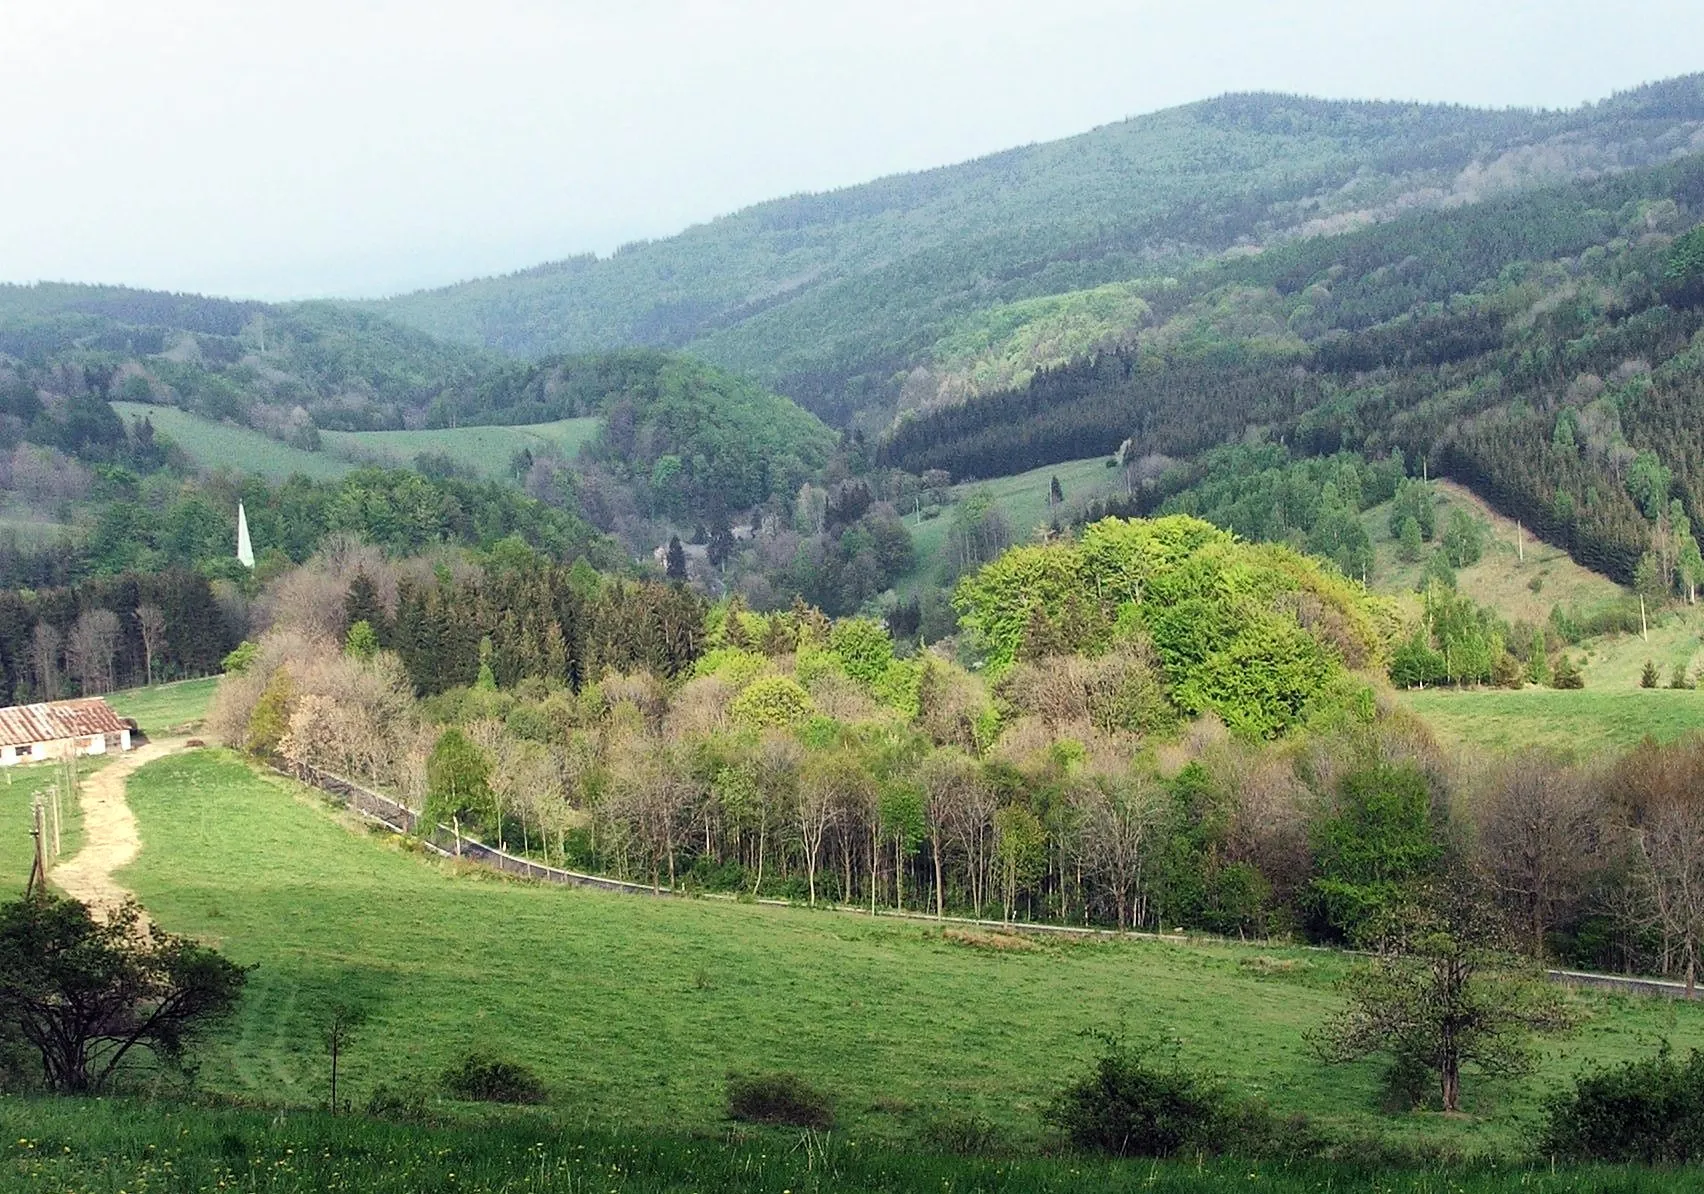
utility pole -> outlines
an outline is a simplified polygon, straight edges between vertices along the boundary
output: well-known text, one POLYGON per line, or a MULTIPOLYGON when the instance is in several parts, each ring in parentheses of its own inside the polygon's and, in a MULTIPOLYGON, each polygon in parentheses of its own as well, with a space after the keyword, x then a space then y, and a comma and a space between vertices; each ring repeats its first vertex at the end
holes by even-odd
POLYGON ((1648 626, 1645 597, 1642 593, 1640 596, 1641 614, 1641 636, 1644 641, 1648 642, 1648 626))
POLYGON ((1517 550, 1518 562, 1524 563, 1524 540, 1521 523, 1517 519, 1517 550))

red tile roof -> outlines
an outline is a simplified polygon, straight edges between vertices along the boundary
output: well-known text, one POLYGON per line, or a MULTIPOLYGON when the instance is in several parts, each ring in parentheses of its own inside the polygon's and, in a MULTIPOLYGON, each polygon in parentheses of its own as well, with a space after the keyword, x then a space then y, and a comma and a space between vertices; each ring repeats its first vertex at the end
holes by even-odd
POLYGON ((0 709, 0 746, 16 746, 117 732, 129 728, 102 698, 85 699, 16 706, 0 709))

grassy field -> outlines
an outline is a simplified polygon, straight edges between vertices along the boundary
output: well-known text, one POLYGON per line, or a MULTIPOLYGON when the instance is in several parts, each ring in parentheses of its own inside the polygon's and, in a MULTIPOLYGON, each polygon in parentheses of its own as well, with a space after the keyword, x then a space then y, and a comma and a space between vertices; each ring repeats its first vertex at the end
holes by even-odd
POLYGON ((1005 517, 1016 542, 1028 541, 1038 529, 1049 525, 1054 512, 1048 506, 1051 479, 1059 477, 1067 511, 1115 491, 1122 483, 1122 471, 1105 467, 1106 457, 1098 457, 1061 463, 1010 476, 955 486, 950 490, 950 500, 937 517, 921 520, 913 513, 904 519, 913 537, 917 567, 895 587, 902 597, 910 595, 923 582, 934 577, 951 527, 954 507, 972 492, 986 488, 1005 517))
POLYGON ((348 461, 322 452, 309 452, 286 445, 249 428, 218 422, 171 407, 114 401, 113 408, 127 424, 146 415, 160 433, 170 438, 203 470, 226 468, 279 481, 299 472, 317 480, 341 477, 355 466, 348 461))
POLYGON ((1635 686, 1606 690, 1591 688, 1569 691, 1534 688, 1519 690, 1413 690, 1401 693, 1401 701, 1423 717, 1444 741, 1466 744, 1501 752, 1537 746, 1585 755, 1628 748, 1648 736, 1664 742, 1704 730, 1704 691, 1643 690, 1635 686))
MULTIPOLYGON (((1628 633, 1594 637, 1568 653, 1582 665, 1586 689, 1566 692, 1544 689, 1463 691, 1433 690, 1403 693, 1403 702, 1427 719, 1445 741, 1501 751, 1536 745, 1584 753, 1628 748, 1648 735, 1665 742, 1704 728, 1704 691, 1640 690, 1638 681, 1646 658, 1658 664, 1665 686, 1676 662, 1691 671, 1704 661, 1704 619, 1697 610, 1682 609, 1653 617, 1648 639, 1628 633)), ((1523 550, 1516 551, 1517 527, 1458 484, 1438 481, 1437 524, 1441 532, 1453 508, 1466 508, 1485 523, 1488 529, 1482 560, 1457 572, 1458 589, 1510 622, 1546 623, 1553 605, 1581 611, 1598 609, 1624 599, 1627 590, 1574 562, 1565 552, 1522 533, 1523 550)), ((1362 516, 1375 550, 1374 590, 1411 596, 1425 563, 1403 563, 1388 530, 1388 506, 1379 506, 1362 516)))
POLYGON ((1206 1158, 1155 1162, 1061 1156, 1017 1160, 929 1155, 831 1136, 810 1137, 777 1131, 700 1135, 633 1132, 612 1135, 522 1115, 494 1116, 481 1124, 408 1125, 350 1116, 106 1100, 42 1100, 0 1096, 0 1191, 184 1191, 261 1190, 281 1194, 412 1194, 429 1189, 480 1194, 649 1194, 696 1191, 826 1194, 978 1192, 982 1194, 1131 1193, 1194 1194, 1235 1189, 1283 1194, 1367 1190, 1390 1194, 1481 1194, 1512 1189, 1537 1194, 1647 1194, 1700 1188, 1696 1169, 1588 1168, 1446 1168, 1382 1171, 1371 1159, 1339 1165, 1206 1158))
POLYGON ((1632 634, 1605 635, 1588 641, 1574 654, 1583 662, 1588 687, 1606 691, 1638 690, 1644 663, 1648 660, 1658 665, 1660 684, 1668 685, 1674 667, 1678 664, 1691 676, 1695 676, 1700 665, 1704 663, 1704 613, 1695 607, 1669 611, 1651 620, 1648 637, 1632 634))
POLYGON ((481 426, 446 429, 358 432, 322 431, 322 440, 327 450, 351 460, 409 467, 420 452, 444 453, 461 466, 484 478, 501 479, 511 476, 511 460, 518 450, 554 448, 571 460, 596 433, 600 422, 595 416, 522 426, 481 426))
POLYGON ((120 715, 134 718, 145 733, 155 737, 167 736, 177 732, 189 732, 199 728, 220 679, 215 676, 117 692, 110 695, 107 700, 120 715))
POLYGON ((208 419, 176 408, 115 401, 112 406, 127 423, 148 416, 158 431, 176 442, 200 468, 211 470, 224 467, 278 481, 298 472, 317 479, 335 479, 366 463, 409 468, 421 452, 443 452, 459 465, 484 478, 501 479, 510 475, 510 460, 521 448, 539 449, 553 446, 571 458, 596 434, 599 419, 579 418, 526 426, 488 426, 433 430, 358 432, 322 431, 323 451, 311 452, 286 445, 251 429, 208 419))
MULTIPOLYGON (((1564 550, 1535 539, 1529 530, 1518 532, 1515 522, 1503 517, 1464 487, 1449 481, 1435 481, 1437 534, 1441 536, 1453 508, 1467 509, 1487 526, 1483 555, 1477 563, 1457 571, 1458 590, 1496 611, 1506 620, 1544 624, 1555 604, 1588 611, 1614 602, 1627 592, 1613 581, 1574 562, 1564 550)), ((1375 567, 1369 583, 1376 591, 1407 595, 1415 592, 1429 555, 1437 550, 1436 541, 1425 546, 1426 557, 1411 564, 1399 559, 1396 544, 1389 532, 1389 507, 1387 503, 1368 510, 1361 518, 1375 549, 1375 567)))
MULTIPOLYGON (((40 791, 50 804, 57 779, 57 764, 41 763, 9 767, 0 771, 0 898, 11 898, 27 881, 32 860, 34 844, 31 835, 33 795, 40 791)), ((60 827, 60 857, 67 858, 76 853, 82 842, 82 818, 78 801, 61 797, 59 803, 60 827)), ((79 773, 86 776, 105 762, 101 759, 80 759, 79 773)))
POLYGON ((239 962, 259 964, 233 1030, 204 1058, 203 1083, 255 1099, 304 1103, 325 1097, 315 1009, 333 994, 367 999, 373 1015, 348 1063, 349 1087, 360 1098, 379 1081, 420 1089, 467 1049, 490 1049, 535 1067, 551 1088, 553 1114, 566 1123, 668 1131, 717 1129, 725 1076, 732 1070, 793 1070, 835 1093, 843 1127, 860 1138, 907 1141, 940 1115, 982 1114, 1012 1143, 1035 1144, 1043 1105, 1094 1053, 1085 1030, 1110 1030, 1177 1040, 1183 1056, 1285 1112, 1307 1112, 1336 1129, 1478 1151, 1516 1148, 1541 1094, 1587 1063, 1644 1053, 1665 1035, 1681 1047, 1704 1043, 1704 1008, 1594 994, 1577 996, 1588 1017, 1579 1034, 1550 1048, 1540 1077, 1523 1087, 1470 1083, 1467 1116, 1386 1115, 1374 1109, 1379 1082, 1375 1066, 1323 1067, 1302 1036, 1334 1007, 1345 959, 1328 952, 1139 940, 1044 941, 1020 950, 958 943, 927 924, 721 901, 666 900, 524 886, 422 859, 390 839, 351 829, 316 795, 220 752, 197 752, 152 763, 129 783, 144 842, 140 861, 120 875, 165 926, 211 938, 239 962))

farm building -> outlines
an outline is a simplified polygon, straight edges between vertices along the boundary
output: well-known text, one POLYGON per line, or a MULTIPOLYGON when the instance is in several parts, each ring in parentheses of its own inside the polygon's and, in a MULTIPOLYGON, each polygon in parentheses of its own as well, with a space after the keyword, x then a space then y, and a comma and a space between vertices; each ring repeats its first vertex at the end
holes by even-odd
POLYGON ((80 754, 103 754, 110 750, 126 751, 131 748, 132 725, 120 717, 102 698, 80 699, 0 708, 0 766, 59 758, 72 749, 80 754))

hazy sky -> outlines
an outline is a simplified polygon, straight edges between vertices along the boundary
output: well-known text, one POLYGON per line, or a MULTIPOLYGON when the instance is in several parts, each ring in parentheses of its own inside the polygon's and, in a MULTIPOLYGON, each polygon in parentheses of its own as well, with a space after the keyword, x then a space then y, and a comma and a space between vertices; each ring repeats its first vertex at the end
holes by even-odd
POLYGON ((1485 105, 1570 106, 1654 79, 1704 69, 1704 4, 1697 0, 1438 0, 1398 4, 1377 0, 853 0, 608 0, 0 0, 0 279, 101 281, 267 298, 380 294, 516 268, 679 229, 762 199, 946 163, 1232 90, 1276 89, 1339 97, 1446 100, 1485 105))

